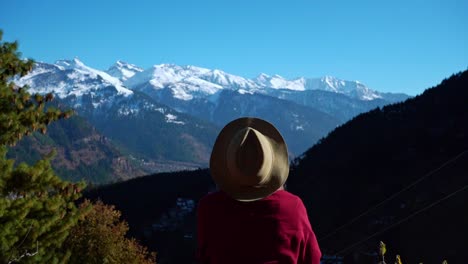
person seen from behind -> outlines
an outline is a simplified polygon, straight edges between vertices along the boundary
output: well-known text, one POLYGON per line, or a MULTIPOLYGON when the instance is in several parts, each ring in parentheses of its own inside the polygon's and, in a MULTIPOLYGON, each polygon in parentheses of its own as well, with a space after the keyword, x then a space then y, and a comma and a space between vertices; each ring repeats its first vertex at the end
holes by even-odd
POLYGON ((267 121, 256 118, 245 117, 234 120, 225 126, 216 139, 210 159, 210 167, 211 175, 219 190, 207 195, 200 200, 197 210, 197 261, 202 264, 272 264, 276 263, 287 264, 293 263, 320 264, 321 252, 304 205, 300 198, 286 191, 283 187, 289 174, 289 161, 286 143, 277 129, 267 121))

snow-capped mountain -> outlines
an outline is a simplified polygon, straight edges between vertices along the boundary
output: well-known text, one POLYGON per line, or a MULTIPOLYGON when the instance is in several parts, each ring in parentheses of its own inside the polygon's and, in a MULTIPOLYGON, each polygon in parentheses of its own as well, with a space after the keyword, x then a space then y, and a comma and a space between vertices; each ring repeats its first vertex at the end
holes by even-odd
MULTIPOLYGON (((83 114, 85 113, 95 115, 108 110, 111 108, 116 110, 119 115, 133 115, 137 114, 141 111, 151 111, 165 115, 167 123, 185 124, 185 122, 177 120, 177 113, 172 109, 165 107, 160 107, 160 104, 155 102, 148 97, 136 96, 132 90, 125 88, 120 80, 103 71, 97 70, 87 66, 77 58, 70 60, 58 60, 53 64, 41 63, 37 63, 32 72, 16 81, 18 86, 28 85, 31 93, 53 93, 69 105, 83 114), (120 108, 115 109, 116 105, 120 108)), ((117 61, 116 65, 123 69, 128 69, 130 64, 125 64, 117 61)), ((132 66, 133 69, 140 69, 132 66)))
POLYGON ((16 81, 18 85, 29 85, 32 92, 45 93, 52 92, 61 98, 73 96, 75 100, 75 107, 81 107, 83 94, 89 96, 95 108, 110 103, 117 98, 130 96, 136 91, 141 91, 162 102, 173 100, 188 101, 197 98, 213 100, 217 93, 225 89, 238 91, 240 93, 259 93, 279 98, 282 93, 277 93, 282 90, 301 94, 301 92, 317 90, 325 91, 364 101, 379 99, 392 102, 406 98, 406 96, 379 92, 373 90, 358 81, 348 81, 329 76, 318 78, 300 78, 289 80, 278 75, 269 76, 263 73, 253 79, 249 79, 227 73, 217 69, 213 70, 194 66, 180 66, 172 64, 165 64, 155 65, 145 70, 135 65, 118 61, 106 71, 100 71, 86 65, 77 58, 71 60, 60 60, 52 64, 38 63, 31 73, 16 81))
POLYGON ((285 89, 298 91, 315 90, 321 90, 346 95, 352 98, 363 100, 383 99, 382 94, 369 88, 358 81, 349 81, 343 80, 330 76, 326 76, 319 78, 304 78, 304 77, 288 80, 278 75, 270 76, 262 73, 255 79, 258 84, 263 87, 277 89, 285 89))
POLYGON ((112 76, 105 72, 97 70, 87 66, 77 58, 71 60, 60 60, 53 64, 41 63, 37 63, 32 71, 27 75, 15 81, 18 86, 28 85, 31 93, 38 93, 42 94, 49 93, 53 93, 61 99, 72 98, 74 102, 72 106, 79 109, 83 104, 83 95, 90 96, 92 105, 96 108, 106 105, 112 104, 113 101, 119 98, 125 98, 133 95, 133 91, 124 87, 119 79, 112 76))
POLYGON ((132 89, 144 91, 150 93, 154 90, 169 89, 175 98, 182 100, 189 100, 206 96, 211 95, 225 88, 232 89, 244 89, 251 90, 260 87, 253 81, 237 76, 229 74, 219 70, 214 70, 193 66, 180 66, 172 64, 160 64, 152 67, 142 72, 136 74, 131 78, 125 81, 124 84, 132 89))
POLYGON ((209 150, 214 139, 217 127, 207 122, 195 118, 186 114, 180 113, 140 92, 131 90, 123 86, 122 81, 102 71, 93 69, 77 59, 71 60, 59 60, 53 64, 37 63, 32 71, 25 76, 15 81, 18 86, 28 85, 30 93, 53 93, 66 108, 73 108, 78 114, 86 119, 104 135, 120 145, 134 156, 144 160, 145 166, 153 167, 152 172, 158 171, 162 167, 172 166, 176 169, 181 169, 200 166, 207 163, 209 150))
MULTIPOLYGON (((235 91, 241 94, 259 94, 290 101, 327 113, 344 122, 358 114, 386 104, 406 99, 408 96, 400 94, 381 93, 373 90, 358 81, 348 81, 329 76, 318 78, 298 78, 290 80, 278 75, 271 76, 263 73, 253 79, 249 79, 227 73, 222 71, 192 66, 180 66, 172 64, 155 65, 144 71, 137 73, 123 84, 136 91, 140 91, 150 96, 157 101, 167 105, 181 112, 189 113, 203 119, 213 122, 213 114, 218 108, 219 95, 224 91, 235 91)), ((245 100, 251 100, 255 97, 245 96, 245 100)), ((217 120, 218 125, 228 120, 217 120)), ((253 112, 247 112, 245 114, 256 114, 253 112)))
POLYGON ((261 73, 255 80, 260 86, 265 87, 276 89, 284 89, 300 91, 304 91, 305 89, 305 78, 298 78, 294 80, 287 80, 281 76, 279 75, 270 76, 264 73, 261 73))
POLYGON ((134 76, 135 74, 143 71, 144 69, 141 68, 133 64, 127 63, 119 60, 107 70, 106 71, 108 74, 117 78, 121 81, 123 82, 134 76))
POLYGON ((231 120, 243 116, 257 116, 272 121, 284 134, 293 154, 298 155, 304 151, 339 124, 360 113, 391 102, 387 97, 396 100, 406 97, 400 95, 379 93, 358 82, 340 80, 329 76, 315 79, 301 78, 289 80, 278 75, 269 76, 263 73, 253 80, 224 72, 195 66, 180 66, 172 64, 155 65, 145 70, 135 65, 119 61, 105 71, 95 69, 76 59, 70 60, 60 60, 52 64, 38 62, 28 75, 16 80, 17 85, 28 85, 32 93, 54 93, 63 103, 76 110, 78 114, 85 118, 105 136, 113 140, 134 156, 144 159, 144 164, 182 164, 195 167, 207 165, 211 146, 220 127, 231 120))
MULTIPOLYGON (((260 93, 268 95, 277 94, 273 90, 283 89, 297 91, 320 90, 341 94, 357 99, 365 101, 369 101, 377 99, 385 99, 392 96, 371 89, 359 81, 351 81, 343 80, 330 76, 326 76, 319 78, 308 78, 302 77, 290 80, 278 75, 271 76, 263 73, 253 79, 246 78, 227 73, 217 69, 210 69, 193 66, 182 66, 171 64, 160 64, 149 68, 141 72, 137 72, 131 77, 124 81, 124 85, 129 88, 142 91, 155 97, 161 98, 161 93, 171 94, 173 98, 181 100, 191 100, 195 98, 204 98, 212 95, 224 89, 236 90, 241 93, 260 93)), ((120 78, 121 74, 116 74, 112 71, 107 72, 115 77, 120 78)))

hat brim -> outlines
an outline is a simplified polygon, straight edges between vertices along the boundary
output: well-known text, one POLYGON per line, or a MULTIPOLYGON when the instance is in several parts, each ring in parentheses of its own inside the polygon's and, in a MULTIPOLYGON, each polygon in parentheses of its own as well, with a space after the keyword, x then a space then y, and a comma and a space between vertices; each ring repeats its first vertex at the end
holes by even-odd
POLYGON ((219 188, 235 199, 241 201, 252 201, 264 198, 271 194, 285 184, 289 173, 289 163, 287 146, 279 131, 270 123, 262 119, 249 117, 243 117, 235 120, 227 124, 220 132, 216 140, 211 154, 210 165, 211 176, 219 188), (272 166, 268 180, 260 186, 243 186, 238 183, 232 175, 227 175, 230 173, 227 167, 227 158, 226 151, 231 140, 237 132, 247 127, 251 127, 262 133, 269 141, 271 145, 273 153, 273 161, 272 166))

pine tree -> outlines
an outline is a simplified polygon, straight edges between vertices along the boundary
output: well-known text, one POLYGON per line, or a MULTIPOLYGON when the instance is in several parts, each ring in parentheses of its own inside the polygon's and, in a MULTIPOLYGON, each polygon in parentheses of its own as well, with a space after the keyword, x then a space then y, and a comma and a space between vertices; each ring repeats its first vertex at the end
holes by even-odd
POLYGON ((53 121, 70 116, 71 111, 63 112, 54 108, 46 108, 46 102, 53 100, 52 93, 44 96, 28 94, 27 87, 19 87, 14 84, 13 79, 27 74, 32 68, 35 63, 31 60, 23 60, 17 50, 18 46, 17 42, 2 42, 2 31, 0 31, 0 263, 64 263, 71 253, 61 250, 61 246, 67 237, 71 228, 76 224, 86 208, 78 209, 74 202, 80 197, 80 192, 85 186, 81 183, 76 184, 63 181, 53 172, 50 162, 52 155, 47 156, 33 165, 17 164, 12 160, 6 158, 7 147, 12 146, 24 136, 37 131, 45 133, 47 125, 53 121))

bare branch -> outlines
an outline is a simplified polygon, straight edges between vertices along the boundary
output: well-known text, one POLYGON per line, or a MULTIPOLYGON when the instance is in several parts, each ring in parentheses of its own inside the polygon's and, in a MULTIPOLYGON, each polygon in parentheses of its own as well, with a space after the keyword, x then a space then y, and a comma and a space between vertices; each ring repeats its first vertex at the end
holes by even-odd
POLYGON ((36 251, 32 253, 30 253, 26 250, 24 254, 20 256, 9 261, 8 264, 10 264, 14 262, 19 262, 19 260, 25 257, 30 257, 34 256, 39 253, 38 246, 38 241, 36 241, 36 251))

